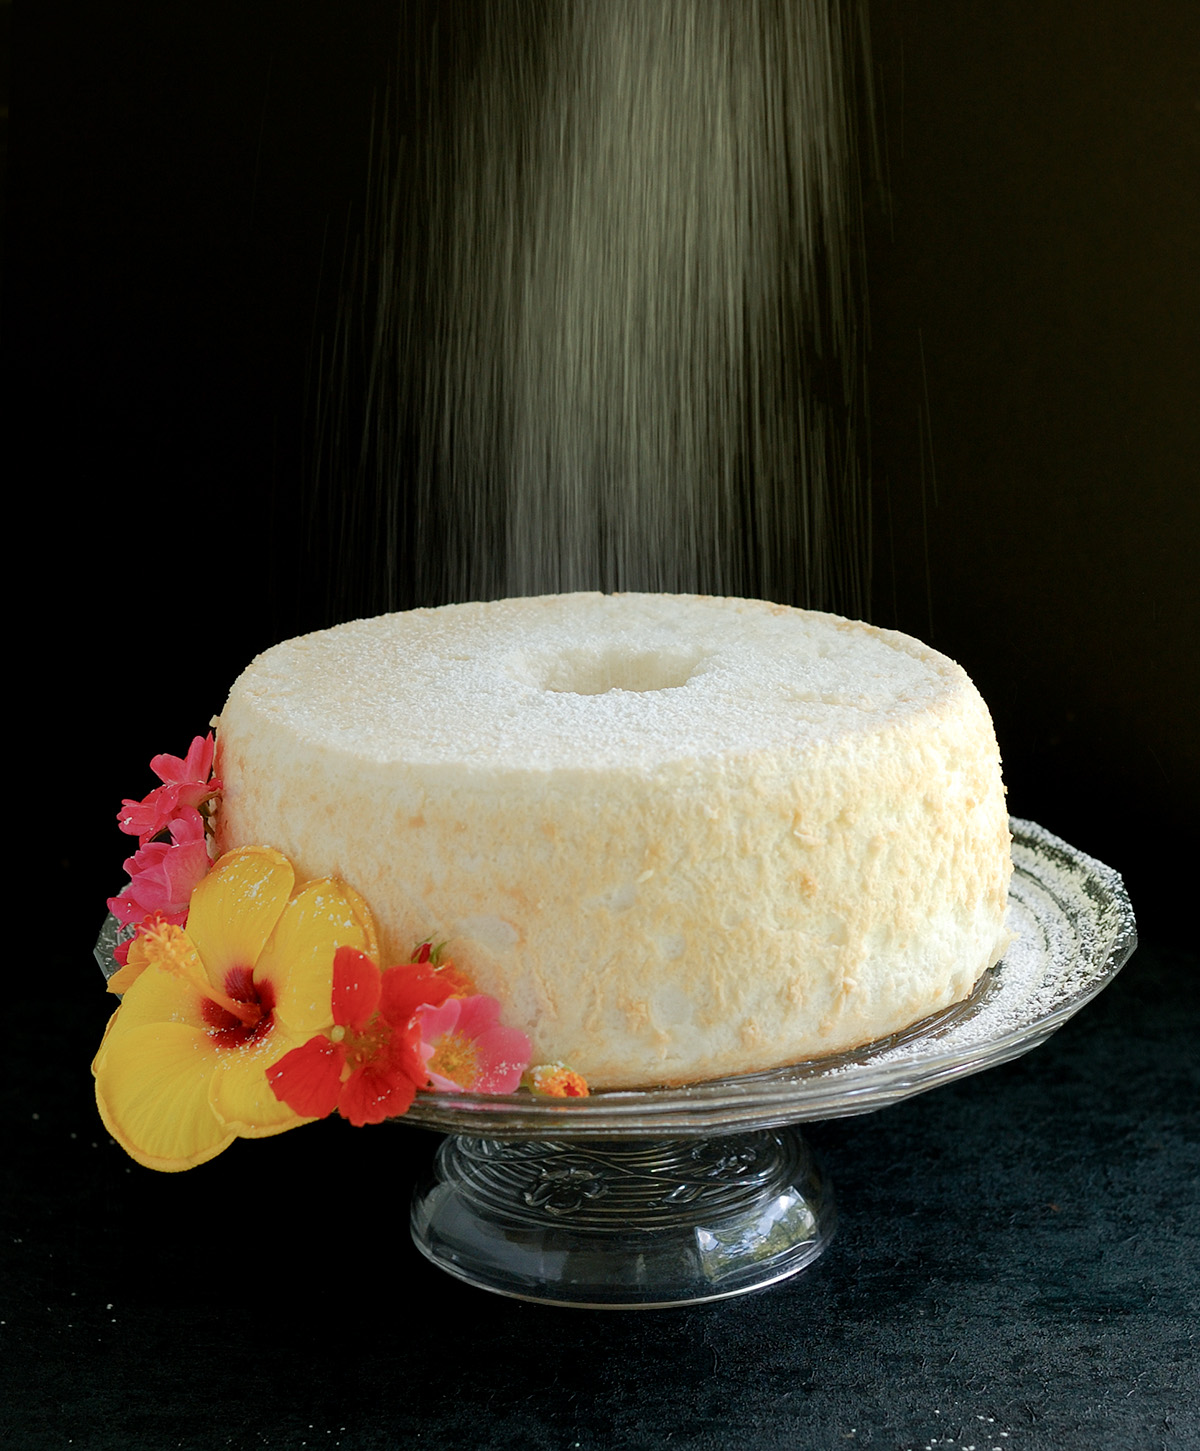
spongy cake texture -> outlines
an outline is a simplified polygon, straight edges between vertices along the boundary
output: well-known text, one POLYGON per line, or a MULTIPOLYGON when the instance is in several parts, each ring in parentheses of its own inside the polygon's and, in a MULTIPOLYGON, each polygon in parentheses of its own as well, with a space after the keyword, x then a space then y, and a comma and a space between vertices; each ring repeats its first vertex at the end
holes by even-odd
POLYGON ((278 645, 257 658, 235 683, 218 725, 221 848, 264 842, 288 854, 302 877, 340 876, 365 896, 379 920, 387 962, 404 961, 424 938, 449 939, 449 953, 531 1038, 535 1062, 565 1060, 598 1088, 676 1083, 760 1070, 872 1041, 964 996, 1002 951, 1011 854, 999 758, 988 709, 961 667, 913 639, 858 623, 757 601, 670 596, 577 594, 418 610, 350 623, 278 645))

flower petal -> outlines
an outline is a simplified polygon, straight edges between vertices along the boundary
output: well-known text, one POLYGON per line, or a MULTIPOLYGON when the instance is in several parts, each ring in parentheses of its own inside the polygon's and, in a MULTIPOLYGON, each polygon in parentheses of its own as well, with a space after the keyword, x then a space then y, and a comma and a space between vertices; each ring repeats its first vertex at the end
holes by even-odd
POLYGON ((361 1032, 367 1025, 379 1006, 382 974, 370 957, 349 947, 340 947, 334 957, 332 998, 333 1020, 337 1025, 351 1028, 354 1032, 361 1032))
POLYGON ((421 1042, 418 1028, 414 1024, 391 1032, 371 1060, 355 1070, 343 1085, 338 1104, 338 1112, 356 1126, 380 1122, 386 1118, 402 1115, 411 1106, 416 1090, 427 1086, 429 1081, 421 1056, 421 1042))
POLYGON ((440 1038, 454 1031, 458 1026, 464 1000, 456 997, 452 997, 439 1006, 423 1006, 417 1015, 417 1022, 423 1043, 427 1045, 433 1044, 440 1038))
POLYGON ((166 784, 154 789, 140 802, 125 798, 117 815, 119 829, 124 833, 138 836, 139 842, 144 844, 168 826, 178 806, 180 787, 174 784, 166 784))
POLYGON ((325 1118, 336 1108, 341 1089, 341 1077, 346 1058, 345 1048, 318 1034, 301 1046, 290 1051, 267 1070, 268 1083, 276 1097, 302 1116, 313 1118, 325 1118))
POLYGON ((97 1057, 97 1062, 113 1043, 135 1028, 154 1023, 177 1022, 205 1031, 208 1025, 203 1014, 203 996, 194 985, 177 975, 163 970, 150 960, 126 990, 119 1008, 113 1014, 97 1057))
POLYGON ((372 1063, 356 1070, 342 1088, 338 1104, 338 1112, 356 1126, 379 1123, 387 1118, 402 1115, 408 1110, 415 1096, 415 1086, 407 1075, 390 1072, 387 1067, 372 1063))
POLYGON ((347 883, 338 880, 339 888, 367 935, 367 944, 363 950, 374 961, 378 963, 380 956, 377 925, 366 899, 347 883))
POLYGON ((474 1086, 476 1092, 495 1094, 515 1094, 530 1063, 531 1047, 529 1038, 519 1030, 497 1023, 482 1032, 476 1040, 480 1059, 480 1071, 474 1086))
POLYGON ((408 1077, 416 1089, 428 1087, 428 1076, 423 1055, 423 1048, 419 1026, 415 1022, 402 1029, 393 1029, 387 1047, 387 1060, 390 1072, 396 1075, 402 1074, 408 1077))
POLYGON ((131 879, 124 894, 109 901, 109 908, 122 924, 139 922, 150 913, 160 912, 179 922, 185 921, 191 894, 210 868, 203 822, 198 812, 192 810, 171 823, 172 843, 154 842, 143 846, 123 864, 131 879))
POLYGON ((193 783, 206 783, 211 773, 214 753, 214 734, 210 731, 206 737, 195 736, 184 759, 166 754, 160 754, 151 759, 151 768, 162 782, 193 783))
POLYGON ((360 898, 334 879, 323 879, 306 883, 288 903, 256 962, 254 977, 257 984, 269 978, 275 990, 274 1014, 297 1039, 327 1030, 335 1020, 331 1004, 334 959, 337 950, 345 945, 362 951, 373 940, 374 928, 368 911, 366 923, 361 915, 366 909, 360 898))
POLYGON ((410 1022, 419 1007, 426 1006, 441 1006, 453 992, 453 984, 429 967, 414 964, 388 968, 383 974, 380 1010, 386 1022, 400 1028, 410 1022))
POLYGON ((242 1137, 264 1137, 285 1131, 308 1121, 276 1097, 267 1078, 267 1071, 293 1049, 301 1045, 274 1023, 255 1039, 220 1053, 210 1079, 209 1100, 214 1115, 230 1130, 242 1137))
MULTIPOLYGON (((140 1023, 114 1038, 110 1028, 93 1067, 99 1113, 110 1134, 137 1162, 156 1170, 178 1171, 200 1164, 220 1153, 236 1137, 233 1129, 219 1122, 209 1104, 209 1088, 216 1049, 204 1030, 179 1022, 140 1023)), ((114 1017, 114 1023, 123 1015, 123 1007, 114 1017)), ((143 974, 135 988, 148 976, 143 974)))
POLYGON ((188 919, 188 933, 195 944, 211 980, 218 989, 224 990, 227 972, 236 967, 251 968, 256 964, 286 905, 294 884, 294 871, 285 857, 270 848, 253 846, 234 850, 219 859, 193 892, 188 919))

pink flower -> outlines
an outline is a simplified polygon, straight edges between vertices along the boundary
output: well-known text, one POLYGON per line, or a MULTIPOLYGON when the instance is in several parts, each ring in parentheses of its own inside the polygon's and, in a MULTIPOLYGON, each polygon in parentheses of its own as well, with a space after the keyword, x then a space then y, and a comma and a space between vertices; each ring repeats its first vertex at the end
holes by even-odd
POLYGON ((119 828, 124 833, 137 836, 140 844, 144 844, 165 829, 172 819, 178 804, 179 791, 177 785, 155 787, 141 803, 130 799, 124 799, 117 817, 119 828))
POLYGON ((516 1092, 530 1059, 531 1045, 525 1034, 499 1024, 500 1002, 484 994, 463 998, 450 998, 439 1007, 421 1006, 415 1017, 422 1037, 421 1052, 433 1087, 448 1092, 468 1091, 503 1094, 516 1092))
POLYGON ((211 731, 207 737, 195 737, 185 759, 161 754, 152 759, 151 768, 164 784, 151 791, 141 802, 125 799, 118 814, 118 827, 127 834, 136 835, 143 846, 168 827, 179 813, 195 809, 221 789, 221 781, 211 778, 214 752, 214 739, 211 731))
POLYGON ((131 879, 123 894, 108 901, 109 909, 122 925, 139 922, 152 913, 160 913, 165 921, 178 925, 184 925, 192 892, 207 872, 210 865, 203 819, 195 808, 187 807, 170 822, 171 843, 153 842, 144 845, 123 864, 131 879))
MULTIPOLYGON (((186 757, 182 759, 165 754, 158 755, 151 760, 151 768, 163 783, 178 785, 182 787, 202 787, 199 800, 212 791, 208 781, 212 773, 215 748, 214 737, 212 731, 205 737, 195 736, 186 757)), ((199 801, 188 801, 188 805, 197 805, 199 801)))

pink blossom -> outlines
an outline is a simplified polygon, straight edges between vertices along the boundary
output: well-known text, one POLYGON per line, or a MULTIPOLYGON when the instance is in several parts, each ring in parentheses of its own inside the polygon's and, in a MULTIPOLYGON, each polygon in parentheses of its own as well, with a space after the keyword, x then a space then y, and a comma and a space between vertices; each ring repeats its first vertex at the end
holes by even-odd
POLYGON ((193 890, 206 873, 210 865, 203 820, 198 811, 189 807, 180 812, 170 823, 171 842, 150 842, 142 847, 123 864, 131 879, 126 891, 108 902, 109 910, 124 925, 141 921, 151 913, 161 913, 165 921, 183 926, 193 890))
POLYGON ((195 737, 185 759, 160 753, 151 760, 151 767, 164 784, 154 789, 141 802, 125 799, 118 814, 118 827, 127 834, 136 835, 143 846, 168 827, 179 813, 194 809, 221 789, 221 781, 210 778, 214 754, 214 739, 211 731, 207 737, 195 737))
POLYGON ((171 783, 155 788, 140 802, 125 798, 117 817, 119 828, 124 833, 137 836, 140 844, 144 844, 167 828, 174 817, 179 804, 180 787, 171 783))
POLYGON ((482 994, 464 998, 451 997, 439 1007, 421 1007, 415 1016, 422 1038, 421 1051, 433 1087, 445 1092, 515 1093, 530 1061, 531 1046, 526 1034, 498 1023, 501 1006, 496 999, 482 994))
POLYGON ((212 731, 205 737, 195 737, 184 759, 162 753, 151 759, 151 768, 163 783, 191 786, 203 786, 207 795, 209 779, 212 773, 215 745, 212 731))

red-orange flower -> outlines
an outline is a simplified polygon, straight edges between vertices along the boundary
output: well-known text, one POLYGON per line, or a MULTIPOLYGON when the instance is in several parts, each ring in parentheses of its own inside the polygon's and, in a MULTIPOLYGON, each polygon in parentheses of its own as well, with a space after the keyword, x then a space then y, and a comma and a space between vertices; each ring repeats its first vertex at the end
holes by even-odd
POLYGON ((589 1097, 589 1090, 586 1080, 582 1075, 560 1062, 538 1065, 531 1069, 528 1078, 530 1088, 535 1094, 557 1097, 589 1097))
POLYGON ((305 1118, 325 1117, 335 1109, 357 1127, 406 1113, 418 1089, 428 1085, 428 1075, 420 1050, 422 1038, 414 1017, 420 1007, 441 1005, 452 992, 453 984, 427 964, 411 964, 382 971, 364 952, 341 947, 334 957, 332 999, 333 1028, 292 1050, 266 1071, 274 1096, 305 1118))

